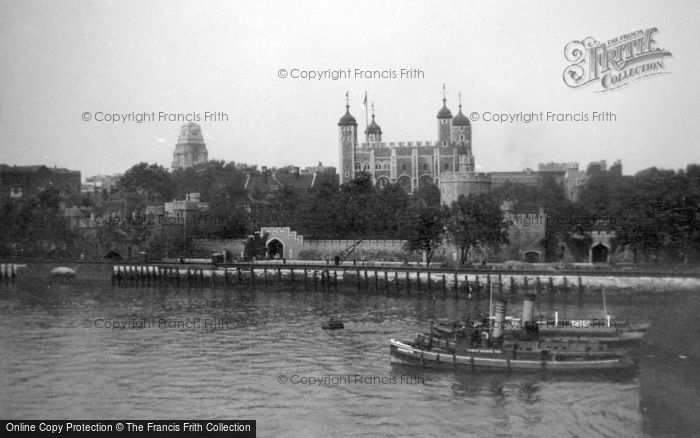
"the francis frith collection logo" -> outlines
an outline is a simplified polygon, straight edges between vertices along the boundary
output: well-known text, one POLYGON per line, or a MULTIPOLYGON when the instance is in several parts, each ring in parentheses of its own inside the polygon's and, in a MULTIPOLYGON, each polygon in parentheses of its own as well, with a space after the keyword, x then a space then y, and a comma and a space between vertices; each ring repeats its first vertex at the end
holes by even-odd
POLYGON ((586 38, 580 41, 572 41, 565 46, 565 57, 571 64, 563 71, 563 80, 568 87, 576 88, 591 84, 598 83, 601 89, 596 92, 605 92, 614 90, 627 85, 634 81, 651 76, 667 73, 664 57, 673 55, 669 51, 659 47, 654 37, 658 30, 656 27, 621 35, 606 42, 600 42, 591 37, 586 38))

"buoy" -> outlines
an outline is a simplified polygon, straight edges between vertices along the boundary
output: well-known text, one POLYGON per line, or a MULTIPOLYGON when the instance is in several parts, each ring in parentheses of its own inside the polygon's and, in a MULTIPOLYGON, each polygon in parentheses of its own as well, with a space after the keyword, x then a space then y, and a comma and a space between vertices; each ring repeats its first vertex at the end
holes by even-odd
POLYGON ((70 278, 74 278, 76 273, 74 269, 66 267, 57 267, 50 271, 50 275, 53 277, 70 278))

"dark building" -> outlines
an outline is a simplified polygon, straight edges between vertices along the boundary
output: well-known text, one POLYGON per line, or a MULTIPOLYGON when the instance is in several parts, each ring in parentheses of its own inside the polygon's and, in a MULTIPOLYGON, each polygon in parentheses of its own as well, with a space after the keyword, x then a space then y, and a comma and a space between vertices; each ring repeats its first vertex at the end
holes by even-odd
POLYGON ((52 188, 58 190, 62 199, 79 199, 81 192, 81 172, 60 168, 51 168, 44 165, 24 166, 11 166, 0 164, 0 197, 4 199, 11 198, 15 199, 36 196, 45 189, 52 188))

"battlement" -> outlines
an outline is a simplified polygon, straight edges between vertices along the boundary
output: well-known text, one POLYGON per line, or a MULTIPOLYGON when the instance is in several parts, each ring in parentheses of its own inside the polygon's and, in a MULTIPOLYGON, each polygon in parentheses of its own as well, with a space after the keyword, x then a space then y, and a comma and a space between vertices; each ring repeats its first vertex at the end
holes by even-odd
POLYGON ((378 142, 362 143, 359 145, 363 148, 403 148, 426 147, 434 147, 438 146, 438 142, 426 141, 408 141, 406 142, 378 142))
POLYGON ((444 172, 440 174, 440 179, 441 183, 454 182, 482 183, 491 183, 491 178, 490 174, 486 173, 474 172, 444 172))

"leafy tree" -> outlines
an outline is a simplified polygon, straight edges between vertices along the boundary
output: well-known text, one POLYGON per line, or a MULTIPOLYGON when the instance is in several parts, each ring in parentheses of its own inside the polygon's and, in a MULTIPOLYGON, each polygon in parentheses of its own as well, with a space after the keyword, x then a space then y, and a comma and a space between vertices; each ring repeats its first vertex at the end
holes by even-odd
POLYGON ((491 197, 485 194, 473 195, 467 196, 461 195, 448 210, 447 228, 460 250, 460 260, 463 265, 466 261, 469 250, 478 246, 487 246, 507 243, 507 235, 502 212, 497 202, 491 197))
POLYGON ((120 179, 118 185, 119 190, 126 193, 134 193, 139 195, 144 201, 157 202, 167 201, 172 199, 173 191, 171 176, 167 169, 159 165, 141 162, 127 170, 120 179))
POLYGON ((445 217, 444 210, 438 207, 433 207, 429 206, 421 199, 415 199, 407 212, 407 221, 404 226, 404 235, 407 240, 406 249, 409 251, 420 251, 424 256, 428 267, 432 259, 442 242, 445 229, 445 217))

